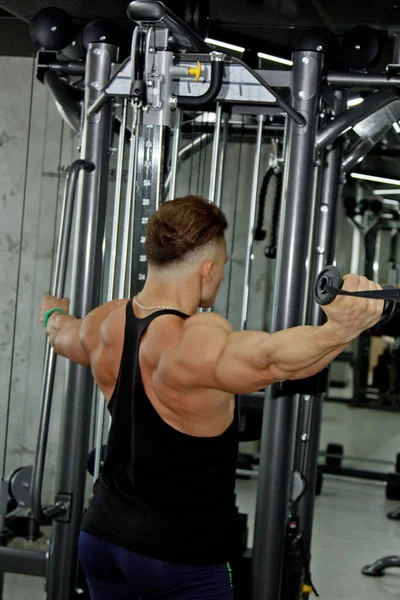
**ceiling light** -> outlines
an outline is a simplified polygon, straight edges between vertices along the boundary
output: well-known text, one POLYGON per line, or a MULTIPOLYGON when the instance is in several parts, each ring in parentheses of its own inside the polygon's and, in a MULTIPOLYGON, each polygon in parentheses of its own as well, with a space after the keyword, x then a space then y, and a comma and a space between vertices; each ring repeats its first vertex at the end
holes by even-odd
POLYGON ((265 53, 259 52, 257 57, 267 60, 290 66, 293 66, 293 61, 272 55, 267 54, 265 53))
POLYGON ((363 98, 360 97, 351 99, 347 102, 347 104, 348 107, 353 107, 358 105, 362 103, 363 102, 363 98))
POLYGON ((389 219, 393 219, 395 217, 391 214, 387 213, 382 213, 381 216, 383 218, 389 219))
POLYGON ((400 208, 399 205, 399 201, 395 200, 388 199, 384 198, 383 200, 382 198, 382 202, 387 205, 392 205, 398 207, 396 208, 400 208))
POLYGON ((400 134, 400 127, 398 123, 396 122, 393 123, 393 128, 395 129, 396 133, 400 134))
POLYGON ((373 194, 377 196, 396 195, 400 194, 400 189, 398 188, 394 188, 396 189, 379 189, 373 190, 373 194))
MULTIPOLYGON (((357 173, 351 173, 351 178, 362 180, 375 182, 394 185, 400 185, 400 180, 398 180, 387 178, 357 173)), ((388 193, 387 190, 386 193, 388 193)))
POLYGON ((223 48, 243 53, 246 49, 244 47, 238 46, 221 41, 209 38, 207 38, 203 41, 211 45, 219 46, 223 48))
POLYGON ((196 122, 202 123, 215 124, 216 122, 216 113, 207 112, 203 112, 193 120, 196 122))

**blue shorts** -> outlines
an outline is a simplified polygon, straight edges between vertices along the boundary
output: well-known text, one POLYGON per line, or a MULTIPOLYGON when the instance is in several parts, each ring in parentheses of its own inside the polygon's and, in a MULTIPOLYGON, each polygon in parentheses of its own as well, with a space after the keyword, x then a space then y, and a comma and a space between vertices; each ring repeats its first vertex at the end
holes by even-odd
POLYGON ((213 600, 233 600, 232 578, 229 564, 206 566, 194 566, 174 564, 142 556, 124 548, 102 540, 90 534, 82 532, 79 539, 79 558, 89 586, 91 600, 213 600))

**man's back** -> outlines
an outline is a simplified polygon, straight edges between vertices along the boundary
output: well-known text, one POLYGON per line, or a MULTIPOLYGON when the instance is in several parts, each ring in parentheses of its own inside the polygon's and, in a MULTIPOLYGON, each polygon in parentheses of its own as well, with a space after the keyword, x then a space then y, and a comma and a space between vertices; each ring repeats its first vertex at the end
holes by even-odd
MULTIPOLYGON (((163 354, 157 346, 158 338, 179 336, 179 327, 186 317, 156 312, 145 318, 137 318, 133 311, 132 302, 128 301, 125 308, 125 323, 122 348, 118 355, 120 362, 115 388, 108 403, 112 419, 104 465, 94 491, 94 496, 83 523, 82 530, 103 540, 156 559, 185 564, 213 564, 225 562, 229 557, 235 514, 234 502, 235 470, 238 444, 236 411, 230 415, 231 403, 229 394, 220 393, 218 400, 209 393, 208 405, 213 405, 211 409, 200 411, 200 416, 187 409, 187 417, 180 415, 175 420, 171 400, 161 402, 154 392, 156 385, 150 382, 151 401, 145 387, 143 372, 147 370, 148 385, 152 373, 157 371, 157 353, 163 354), (188 422, 190 428, 198 430, 201 423, 206 435, 191 435, 175 425, 188 422), (213 415, 224 430, 210 435, 206 428, 213 415), (158 322, 162 323, 158 336, 149 329, 158 322), (222 423, 227 415, 230 422, 222 423), (142 368, 147 360, 150 364, 142 368)), ((119 316, 110 314, 110 323, 105 323, 104 334, 110 341, 120 338, 119 328, 108 329, 119 316)), ((91 364, 95 372, 100 373, 104 365, 101 351, 91 364)), ((114 366, 110 363, 107 382, 115 371, 114 366)), ((178 394, 174 402, 184 403, 184 397, 178 394)))
MULTIPOLYGON (((186 320, 175 314, 161 315, 149 324, 141 340, 139 358, 141 374, 146 394, 154 408, 165 422, 181 432, 200 437, 217 436, 224 432, 233 420, 234 404, 233 394, 206 387, 195 387, 177 383, 175 377, 166 371, 174 367, 173 363, 175 354, 190 323, 194 316, 186 320), (168 384, 173 381, 173 385, 168 384)), ((125 308, 127 301, 118 301, 115 308, 103 322, 99 337, 91 341, 92 327, 96 327, 96 323, 88 322, 86 332, 86 343, 89 347, 91 358, 91 368, 96 382, 109 403, 114 391, 118 376, 124 344, 125 318, 125 308)), ((146 319, 149 315, 140 308, 133 306, 135 316, 139 319, 146 319)), ((229 324, 221 317, 212 314, 212 321, 216 318, 221 322, 225 322, 229 331, 229 324)), ((202 315, 202 321, 211 319, 209 315, 202 315)))

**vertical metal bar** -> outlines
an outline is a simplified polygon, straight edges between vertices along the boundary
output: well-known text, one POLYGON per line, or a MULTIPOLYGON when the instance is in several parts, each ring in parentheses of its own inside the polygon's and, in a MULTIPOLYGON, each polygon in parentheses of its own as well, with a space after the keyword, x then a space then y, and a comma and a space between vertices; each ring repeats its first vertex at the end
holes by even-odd
POLYGON ((241 329, 246 329, 247 323, 248 312, 252 262, 254 258, 253 250, 254 244, 254 232, 256 216, 257 202, 259 182, 262 144, 262 138, 265 119, 265 115, 258 115, 257 118, 258 123, 256 143, 251 196, 250 205, 250 212, 248 233, 244 283, 244 291, 242 304, 241 325, 241 329))
MULTIPOLYGON (((9 532, 5 526, 5 515, 7 514, 7 510, 9 486, 9 481, 1 478, 0 481, 0 547, 6 547, 8 543, 9 539, 9 532)), ((3 600, 4 584, 4 572, 0 569, 0 600, 3 600)))
POLYGON ((171 200, 175 198, 176 194, 177 180, 179 157, 179 146, 181 129, 182 121, 182 113, 181 109, 177 109, 175 116, 175 122, 173 138, 173 144, 171 164, 171 173, 170 186, 169 190, 168 199, 171 200))
POLYGON ((210 181, 209 192, 209 198, 210 202, 215 203, 216 197, 217 182, 218 172, 218 168, 220 156, 221 135, 222 113, 222 106, 220 102, 217 102, 216 111, 216 119, 214 131, 214 137, 212 154, 211 165, 210 181))
MULTIPOLYGON (((323 62, 323 55, 316 52, 303 51, 294 53, 294 63, 292 75, 292 104, 306 119, 306 126, 298 126, 291 121, 289 125, 283 192, 284 199, 278 247, 274 305, 272 320, 272 330, 277 331, 301 324, 303 306, 299 299, 303 298, 306 268, 307 246, 303 241, 308 239, 312 204, 311 198, 312 174, 323 62)), ((296 409, 296 396, 280 396, 279 386, 272 386, 268 392, 264 410, 260 459, 260 465, 252 569, 253 591, 254 600, 279 600, 280 596, 287 516, 293 452, 294 424, 296 409)))
POLYGON ((382 231, 383 230, 379 229, 377 231, 375 245, 375 252, 373 264, 373 280, 375 281, 379 281, 379 271, 380 263, 379 258, 381 250, 382 242, 382 231))
MULTIPOLYGON (((110 246, 110 258, 109 273, 106 297, 107 301, 111 301, 114 297, 114 291, 116 275, 117 253, 117 248, 120 218, 121 201, 123 178, 123 171, 125 155, 125 136, 127 121, 128 99, 123 99, 118 149, 118 156, 116 174, 116 185, 115 190, 112 235, 110 246)), ((94 446, 95 450, 94 481, 98 479, 100 469, 101 455, 101 448, 103 440, 104 425, 106 408, 105 398, 99 389, 96 393, 96 400, 97 410, 96 419, 95 442, 94 446)))
MULTIPOLYGON (((364 270, 364 265, 361 269, 361 253, 363 241, 361 232, 358 228, 353 225, 352 245, 352 249, 350 267, 350 273, 356 273, 363 274, 364 270)), ((355 217, 356 219, 359 217, 355 217)))
POLYGON ((122 237, 121 250, 121 264, 120 279, 118 287, 118 297, 122 298, 126 297, 126 277, 129 249, 130 229, 132 226, 131 222, 132 210, 132 201, 137 161, 137 149, 138 139, 137 130, 138 126, 139 108, 132 103, 133 110, 129 157, 127 186, 125 208, 123 221, 124 225, 122 237))
POLYGON ((398 250, 399 245, 397 240, 398 234, 397 229, 392 229, 390 233, 390 244, 389 267, 388 278, 387 282, 392 285, 396 285, 398 278, 398 256, 397 258, 398 250))
MULTIPOLYGON (((56 354, 47 340, 45 351, 41 396, 41 410, 38 435, 34 465, 32 473, 30 495, 30 508, 35 519, 40 522, 43 516, 41 499, 49 429, 50 425, 51 412, 56 363, 56 354)), ((51 294, 60 297, 64 296, 68 259, 77 185, 79 173, 83 169, 91 173, 94 169, 94 164, 83 160, 76 160, 71 166, 66 181, 60 223, 60 233, 56 255, 51 294)))
MULTIPOLYGON (((71 293, 72 311, 83 316, 98 305, 101 295, 101 277, 104 233, 105 223, 113 107, 109 101, 97 114, 86 118, 88 108, 97 100, 110 79, 112 63, 116 61, 117 47, 103 43, 94 43, 89 46, 86 62, 85 93, 85 114, 82 139, 81 157, 94 163, 96 167, 94 173, 84 173, 81 179, 77 204, 77 213, 73 251, 72 289, 71 293)), ((48 588, 48 600, 68 600, 75 596, 77 569, 77 542, 83 513, 88 447, 90 431, 93 380, 90 369, 73 363, 67 363, 64 407, 56 488, 58 492, 56 500, 62 495, 64 502, 68 497, 69 511, 55 518, 50 549, 48 588)))
POLYGON ((132 246, 133 252, 132 259, 129 264, 131 280, 130 295, 133 296, 141 291, 147 276, 147 259, 145 247, 147 224, 150 218, 159 208, 163 190, 163 178, 165 126, 155 125, 147 122, 148 115, 145 115, 140 135, 137 159, 142 168, 138 169, 135 188, 135 220, 133 228, 133 242, 132 246))
POLYGON ((396 230, 392 230, 391 235, 392 238, 391 245, 393 244, 393 267, 390 271, 390 276, 388 282, 389 283, 396 286, 398 283, 400 275, 400 245, 398 237, 400 231, 396 230))
MULTIPOLYGON (((303 537, 303 547, 308 561, 310 559, 311 549, 312 531, 318 463, 318 456, 322 419, 324 393, 301 396, 299 402, 298 423, 294 469, 302 473, 307 483, 307 488, 297 505, 297 513, 303 537)), ((313 266, 312 270, 313 276, 310 282, 310 289, 317 274, 328 264, 332 264, 334 256, 334 242, 336 230, 338 209, 341 187, 341 168, 343 149, 343 139, 338 139, 326 156, 319 207, 319 215, 316 228, 317 233, 314 247, 313 266)), ((310 298, 309 317, 307 321, 312 325, 317 326, 323 323, 324 315, 319 306, 310 298)))
POLYGON ((229 115, 225 112, 224 118, 224 122, 222 138, 222 143, 220 153, 220 157, 218 165, 217 179, 215 199, 215 203, 218 208, 221 208, 222 201, 223 187, 223 182, 225 167, 226 153, 228 141, 229 133, 229 115))
POLYGON ((122 108, 122 115, 120 127, 117 168, 116 173, 116 182, 114 204, 112 235, 110 246, 110 264, 107 293, 107 300, 113 300, 116 273, 118 237, 120 218, 121 200, 123 178, 123 171, 125 155, 125 136, 127 121, 128 99, 124 98, 122 108))
MULTIPOLYGON (((312 175, 313 179, 312 194, 311 192, 312 203, 310 229, 310 236, 308 242, 308 246, 305 281, 305 293, 303 301, 303 313, 302 322, 308 323, 309 304, 311 301, 314 305, 313 292, 313 283, 315 279, 314 274, 314 251, 317 232, 317 203, 320 199, 322 182, 322 169, 315 163, 312 175)), ((325 154, 323 150, 321 154, 325 154)))
POLYGON ((101 449, 103 440, 103 436, 105 415, 106 405, 104 396, 99 388, 97 389, 95 394, 97 407, 96 423, 95 442, 94 446, 95 450, 95 458, 94 467, 93 482, 97 481, 99 474, 100 470, 101 454, 101 449))

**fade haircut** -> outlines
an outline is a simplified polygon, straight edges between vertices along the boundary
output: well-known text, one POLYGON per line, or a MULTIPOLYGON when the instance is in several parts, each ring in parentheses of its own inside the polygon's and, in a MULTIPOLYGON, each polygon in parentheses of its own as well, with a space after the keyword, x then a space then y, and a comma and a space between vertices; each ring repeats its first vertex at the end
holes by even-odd
POLYGON ((205 199, 197 196, 189 195, 164 203, 150 219, 147 227, 146 238, 146 249, 149 265, 157 267, 166 267, 182 261, 190 254, 213 241, 217 242, 223 239, 227 224, 226 217, 220 209, 205 199))

